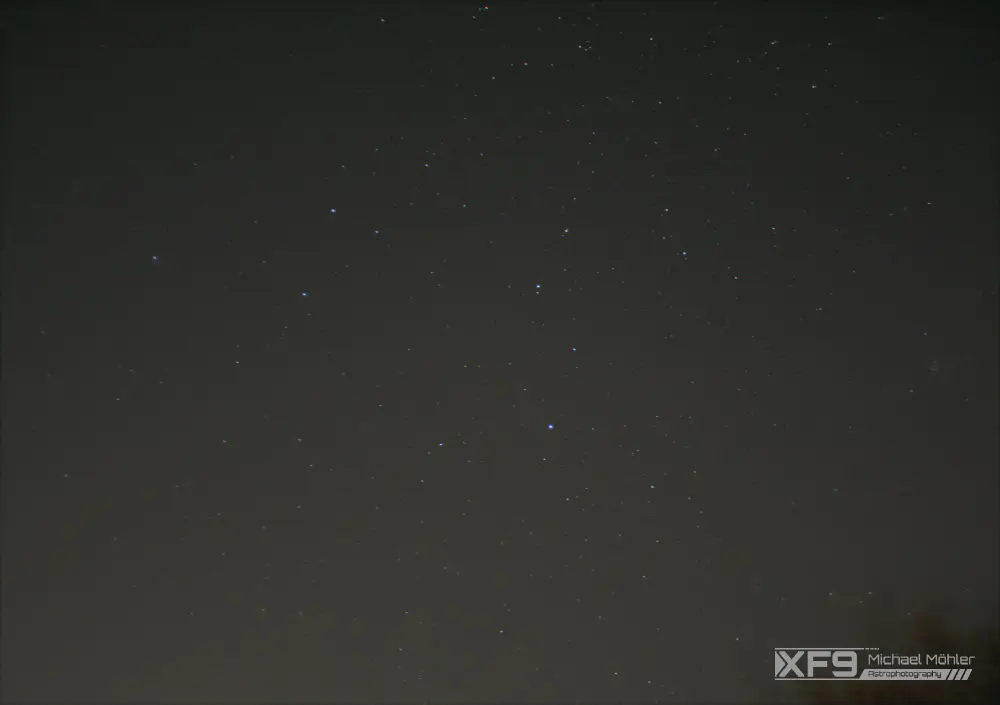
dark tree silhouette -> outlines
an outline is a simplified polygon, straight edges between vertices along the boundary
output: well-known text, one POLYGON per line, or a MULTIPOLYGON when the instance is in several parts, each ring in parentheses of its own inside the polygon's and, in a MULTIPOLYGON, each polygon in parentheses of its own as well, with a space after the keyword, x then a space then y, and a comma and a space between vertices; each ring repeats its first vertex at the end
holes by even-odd
POLYGON ((910 629, 886 634, 887 625, 883 620, 878 628, 880 645, 889 644, 900 653, 912 654, 917 653, 953 653, 975 656, 969 681, 945 682, 908 681, 891 682, 875 681, 858 681, 842 682, 818 681, 805 684, 806 702, 816 705, 829 705, 901 703, 916 705, 943 703, 963 704, 1000 702, 1000 633, 994 620, 987 625, 969 629, 953 626, 940 609, 932 609, 916 616, 910 629))

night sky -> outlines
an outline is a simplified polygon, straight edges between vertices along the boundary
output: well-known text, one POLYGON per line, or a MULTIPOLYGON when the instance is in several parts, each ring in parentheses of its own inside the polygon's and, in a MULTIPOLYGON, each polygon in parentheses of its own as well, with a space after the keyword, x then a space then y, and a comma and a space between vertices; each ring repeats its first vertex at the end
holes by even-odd
POLYGON ((934 601, 957 624, 994 620, 998 568, 998 240, 995 34, 984 16, 752 4, 364 4, 22 4, 6 10, 3 307, 3 699, 14 702, 737 702, 793 696, 772 675, 773 647, 861 641, 865 613, 894 609, 902 619, 934 601))

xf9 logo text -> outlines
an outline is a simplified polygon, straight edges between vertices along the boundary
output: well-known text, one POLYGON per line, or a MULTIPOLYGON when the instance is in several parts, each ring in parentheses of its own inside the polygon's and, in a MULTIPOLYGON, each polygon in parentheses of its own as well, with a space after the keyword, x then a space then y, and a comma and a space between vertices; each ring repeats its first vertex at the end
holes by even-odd
POLYGON ((858 675, 858 657, 856 652, 851 650, 807 649, 796 650, 774 649, 775 679, 806 678, 852 678, 858 675))

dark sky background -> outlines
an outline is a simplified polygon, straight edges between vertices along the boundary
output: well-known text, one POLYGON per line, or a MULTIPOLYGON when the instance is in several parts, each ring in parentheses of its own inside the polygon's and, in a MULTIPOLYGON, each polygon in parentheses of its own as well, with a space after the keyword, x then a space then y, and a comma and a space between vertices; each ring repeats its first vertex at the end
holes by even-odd
POLYGON ((3 700, 11 702, 740 702, 798 696, 771 683, 774 646, 858 644, 867 610, 894 610, 903 618, 938 600, 956 625, 991 621, 998 584, 997 165, 995 34, 984 16, 752 4, 371 4, 22 4, 6 10, 3 288, 3 700))

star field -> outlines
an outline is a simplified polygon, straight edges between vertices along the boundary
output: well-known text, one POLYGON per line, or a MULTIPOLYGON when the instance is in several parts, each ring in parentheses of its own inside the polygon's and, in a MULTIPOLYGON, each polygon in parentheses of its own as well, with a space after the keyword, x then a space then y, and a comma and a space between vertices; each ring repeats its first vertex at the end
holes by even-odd
POLYGON ((998 568, 997 206, 995 104, 996 43, 978 20, 892 10, 618 2, 602 4, 210 5, 202 9, 23 4, 8 12, 4 305, 3 648, 5 702, 438 702, 772 702, 799 697, 771 683, 771 648, 791 643, 859 642, 870 610, 907 614, 942 599, 956 624, 995 620, 998 568))

